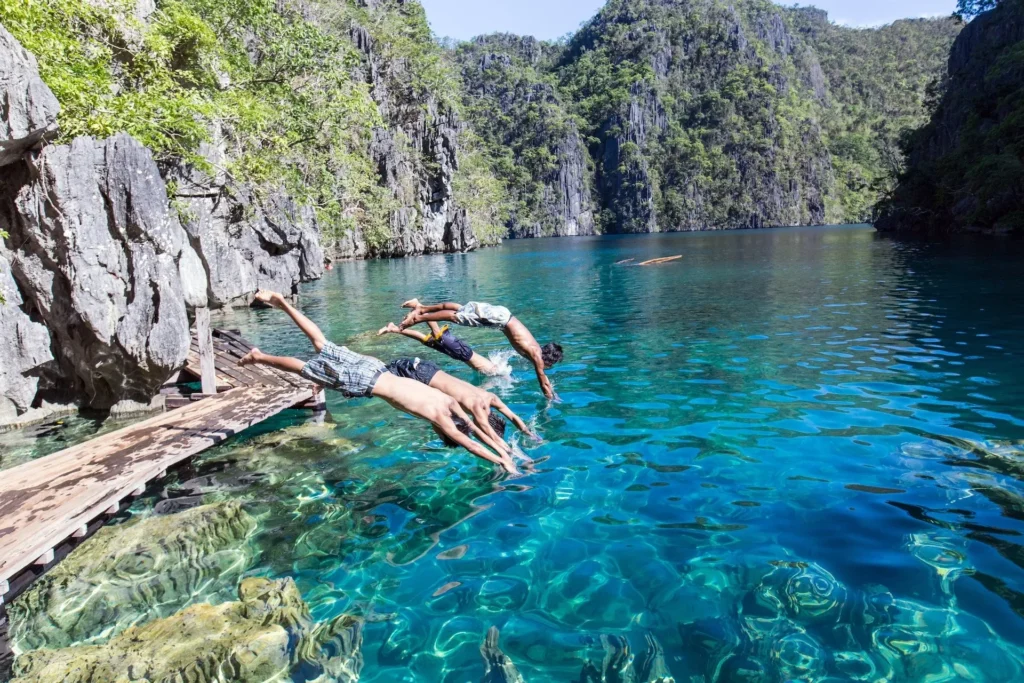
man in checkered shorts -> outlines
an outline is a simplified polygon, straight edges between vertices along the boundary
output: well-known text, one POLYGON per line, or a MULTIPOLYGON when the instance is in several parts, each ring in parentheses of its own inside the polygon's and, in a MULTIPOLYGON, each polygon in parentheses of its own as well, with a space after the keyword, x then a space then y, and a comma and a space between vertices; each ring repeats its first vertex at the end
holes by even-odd
POLYGON ((375 358, 356 353, 344 347, 329 342, 318 327, 277 293, 260 290, 256 295, 257 300, 285 311, 310 339, 319 355, 307 362, 291 357, 270 356, 255 348, 239 361, 239 365, 263 364, 300 375, 321 386, 338 391, 348 398, 361 397, 380 397, 397 409, 432 423, 435 431, 449 447, 462 447, 478 457, 500 465, 512 474, 520 474, 510 456, 504 453, 497 455, 472 439, 470 435, 486 440, 455 399, 429 386, 390 373, 382 362, 375 358))

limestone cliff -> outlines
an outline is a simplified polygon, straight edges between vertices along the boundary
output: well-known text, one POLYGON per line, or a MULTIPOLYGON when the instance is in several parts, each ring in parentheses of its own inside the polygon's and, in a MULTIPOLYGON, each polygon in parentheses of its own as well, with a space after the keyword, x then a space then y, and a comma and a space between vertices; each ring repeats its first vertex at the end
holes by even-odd
POLYGON ((931 121, 915 133, 908 143, 908 167, 891 199, 882 204, 876 224, 878 231, 940 235, 962 232, 1003 233, 1024 232, 1024 146, 1020 141, 1021 120, 1024 115, 1024 2, 1008 0, 969 22, 954 44, 949 57, 947 77, 931 121))
POLYGON ((489 154, 496 158, 496 168, 508 185, 513 204, 507 224, 510 237, 572 236, 593 234, 592 175, 586 144, 555 86, 543 77, 554 53, 550 46, 529 37, 496 34, 477 38, 459 47, 455 54, 464 86, 463 101, 475 128, 488 145, 489 154))

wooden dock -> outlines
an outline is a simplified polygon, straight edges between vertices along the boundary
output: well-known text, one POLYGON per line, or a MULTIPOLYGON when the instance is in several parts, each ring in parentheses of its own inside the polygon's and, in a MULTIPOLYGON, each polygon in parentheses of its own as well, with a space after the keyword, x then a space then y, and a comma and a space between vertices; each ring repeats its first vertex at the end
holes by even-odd
POLYGON ((168 411, 125 428, 2 472, 0 479, 0 623, 3 619, 3 606, 136 497, 142 495, 148 485, 166 475, 168 469, 254 425, 292 407, 313 407, 322 404, 322 390, 297 376, 265 367, 239 367, 236 360, 253 348, 235 332, 205 329, 200 319, 185 371, 165 388, 168 411), (202 390, 193 390, 201 382, 202 390))

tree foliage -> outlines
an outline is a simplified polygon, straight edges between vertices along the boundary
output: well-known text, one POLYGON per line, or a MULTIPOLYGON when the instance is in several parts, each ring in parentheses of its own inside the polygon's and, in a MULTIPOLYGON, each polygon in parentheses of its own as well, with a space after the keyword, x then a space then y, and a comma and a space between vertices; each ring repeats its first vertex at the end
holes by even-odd
POLYGON ((59 122, 61 142, 84 134, 102 138, 121 131, 128 132, 150 148, 164 167, 184 163, 211 172, 219 171, 261 193, 282 187, 299 202, 314 207, 322 227, 329 233, 343 233, 359 227, 371 242, 382 243, 389 236, 389 216, 398 206, 369 151, 376 128, 399 124, 384 117, 371 92, 365 57, 350 38, 355 25, 366 27, 388 68, 384 74, 399 100, 422 103, 432 98, 443 107, 458 104, 458 80, 431 35, 420 4, 385 0, 370 7, 356 0, 321 0, 303 4, 270 0, 158 0, 153 15, 138 17, 135 0, 0 0, 0 20, 37 59, 42 76, 62 106, 59 122), (202 143, 221 142, 227 150, 226 167, 215 170, 201 151, 202 143))
POLYGON ((766 0, 695 0, 684 3, 661 0, 612 0, 578 32, 559 44, 502 35, 484 37, 455 48, 466 90, 466 109, 513 194, 512 223, 531 224, 544 197, 546 164, 551 161, 561 126, 577 126, 588 141, 602 228, 618 231, 626 215, 614 207, 624 196, 650 193, 660 229, 734 227, 785 222, 860 222, 868 219, 875 203, 889 192, 904 163, 900 138, 926 121, 949 50, 961 24, 951 19, 904 21, 876 29, 853 29, 830 24, 822 11, 781 7, 766 0), (625 184, 618 190, 601 177, 617 173, 625 184), (612 154, 618 167, 604 167, 612 154))
POLYGON ((880 206, 880 225, 893 229, 908 229, 939 233, 973 230, 1004 232, 1024 232, 1024 49, 1024 41, 1014 41, 1017 32, 1001 28, 1024 25, 1024 4, 1007 1, 1000 4, 983 28, 975 24, 970 47, 964 50, 930 122, 904 139, 907 154, 914 161, 900 178, 900 184, 891 197, 880 206))
POLYGON ((970 18, 976 16, 981 13, 995 8, 999 4, 1000 0, 958 0, 957 5, 957 14, 964 18, 970 18))

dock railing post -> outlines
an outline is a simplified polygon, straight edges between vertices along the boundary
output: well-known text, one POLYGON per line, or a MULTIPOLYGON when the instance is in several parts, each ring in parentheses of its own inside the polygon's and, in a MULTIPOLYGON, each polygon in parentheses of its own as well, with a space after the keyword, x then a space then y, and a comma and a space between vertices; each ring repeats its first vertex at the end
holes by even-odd
POLYGON ((201 380, 202 393, 210 395, 217 394, 215 360, 210 315, 210 309, 206 307, 196 308, 196 316, 197 338, 200 358, 201 380))

